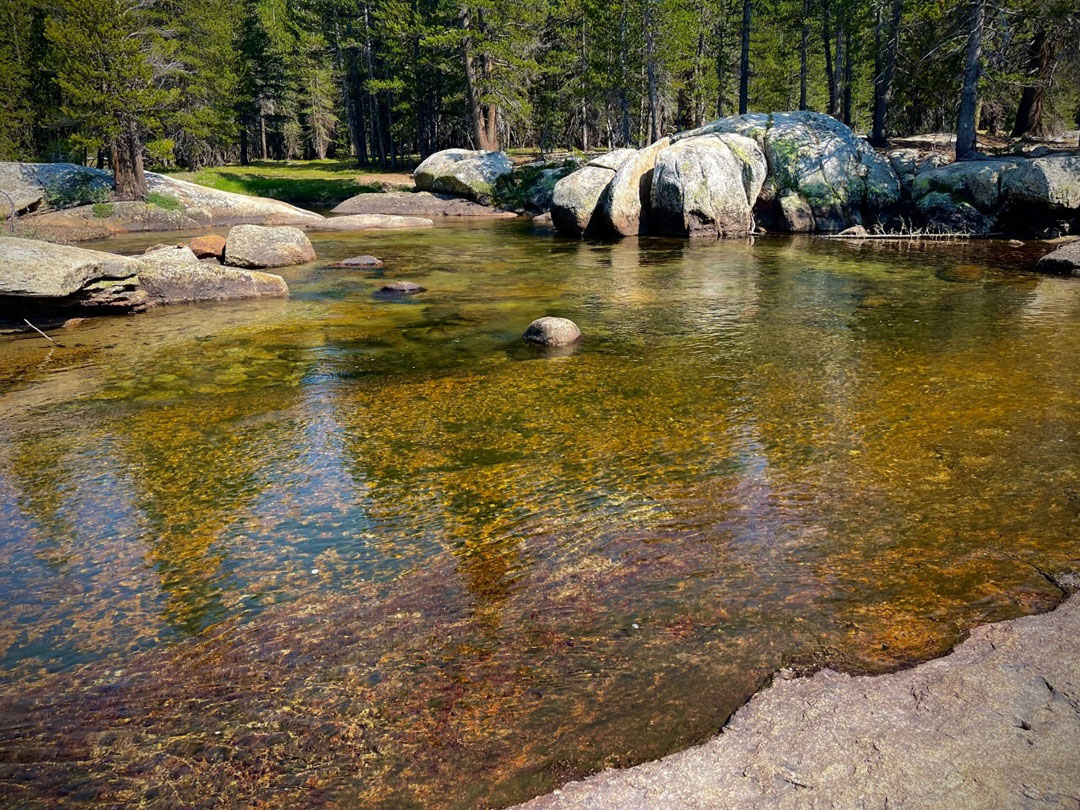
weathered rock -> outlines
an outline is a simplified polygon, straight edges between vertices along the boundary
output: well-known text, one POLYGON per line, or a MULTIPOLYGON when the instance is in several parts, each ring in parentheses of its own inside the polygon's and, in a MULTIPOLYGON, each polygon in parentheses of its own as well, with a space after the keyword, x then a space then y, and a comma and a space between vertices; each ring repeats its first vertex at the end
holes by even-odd
MULTIPOLYGON (((550 211, 554 194, 555 187, 559 180, 580 168, 583 164, 582 160, 574 156, 555 165, 545 165, 540 169, 539 174, 529 187, 527 198, 528 207, 535 211, 543 213, 550 211)), ((529 169, 528 165, 521 169, 529 169)))
POLYGON ((853 676, 826 669, 804 679, 783 673, 736 712, 718 736, 700 746, 625 770, 608 770, 518 806, 517 810, 698 810, 717 808, 756 808, 782 810, 847 810, 851 808, 917 808, 921 810, 971 810, 1075 807, 1080 791, 1080 709, 1080 598, 1073 596, 1053 612, 976 628, 949 656, 882 676, 853 676))
POLYGON ((267 227, 255 225, 238 225, 230 230, 227 238, 224 259, 226 265, 245 268, 268 268, 301 264, 316 259, 316 253, 304 232, 294 227, 267 227))
POLYGON ((553 218, 551 212, 550 211, 540 214, 532 218, 532 224, 537 227, 553 227, 553 218))
POLYGON ((855 225, 845 229, 838 234, 839 236, 860 237, 868 235, 867 229, 861 225, 855 225))
POLYGON ((330 267, 335 268, 380 268, 384 266, 383 260, 371 255, 362 255, 351 257, 339 262, 331 264, 330 267))
POLYGON ((754 224, 752 208, 765 179, 766 159, 752 139, 732 133, 715 133, 681 140, 660 151, 656 159, 651 191, 651 217, 655 228, 662 233, 714 238, 746 235, 752 231, 754 224))
POLYGON ((545 346, 566 346, 578 341, 581 337, 580 328, 572 321, 562 317, 545 316, 531 322, 523 334, 523 339, 528 342, 545 346))
POLYGON ((1080 211, 1080 155, 1060 155, 1017 161, 1001 178, 1001 192, 1012 203, 1024 204, 1031 203, 1050 209, 1064 209, 1074 213, 1080 211))
POLYGON ((275 199, 256 197, 213 189, 165 175, 146 172, 148 192, 163 194, 178 200, 186 217, 199 223, 203 226, 245 224, 306 226, 324 219, 318 214, 275 199))
POLYGON ((490 197, 499 178, 513 171, 513 164, 504 152, 475 151, 463 149, 447 149, 431 155, 420 164, 413 173, 414 181, 418 190, 441 192, 467 197, 477 200, 486 200, 490 197))
POLYGON ((219 258, 223 257, 226 244, 226 238, 218 234, 211 234, 203 236, 197 237, 191 240, 188 245, 194 254, 200 259, 207 258, 219 258))
POLYGON ((803 196, 793 189, 784 189, 778 194, 777 207, 780 226, 785 230, 796 233, 809 233, 815 230, 814 216, 809 204, 803 196))
POLYGON ((75 294, 96 282, 128 280, 137 276, 140 266, 138 260, 112 254, 40 241, 0 236, 0 296, 10 296, 40 298, 64 298, 75 294))
POLYGON ((399 297, 417 294, 426 291, 425 288, 413 282, 405 281, 394 281, 385 285, 378 290, 377 294, 383 297, 399 297))
POLYGON ((1035 266, 1036 270, 1049 273, 1062 274, 1080 275, 1080 240, 1065 245, 1039 259, 1035 266))
POLYGON ((613 179, 618 169, 636 154, 636 149, 618 149, 590 160, 585 166, 565 176, 555 184, 552 201, 551 211, 553 224, 561 234, 575 237, 583 235, 589 228, 604 192, 613 179))
POLYGON ((201 228, 205 224, 187 216, 183 210, 162 208, 156 205, 133 201, 99 204, 55 210, 47 210, 22 217, 18 223, 18 229, 27 231, 35 237, 66 242, 75 242, 101 239, 127 233, 153 232, 175 230, 189 230, 201 228))
POLYGON ((433 227, 433 223, 431 219, 420 217, 383 214, 354 214, 327 218, 304 228, 311 231, 347 231, 378 230, 433 227))
POLYGON ((816 231, 835 232, 855 224, 887 222, 901 201, 900 182, 888 160, 874 151, 866 142, 838 120, 821 113, 799 111, 768 114, 749 114, 724 118, 700 128, 672 136, 673 145, 684 139, 711 133, 734 132, 753 138, 764 153, 768 162, 769 183, 762 187, 768 193, 756 202, 760 219, 767 224, 776 217, 775 204, 784 190, 794 191, 804 198, 813 214, 816 231))
POLYGON ((144 255, 140 260, 139 280, 153 304, 174 304, 201 301, 218 301, 269 296, 283 296, 288 294, 287 285, 280 276, 201 262, 189 247, 163 249, 144 255))
POLYGON ((669 138, 664 138, 640 150, 622 164, 607 187, 600 201, 600 221, 605 229, 616 235, 629 236, 647 232, 650 208, 653 173, 657 157, 661 151, 670 145, 669 138))
POLYGON ((412 192, 395 191, 388 193, 363 193, 350 198, 333 209, 332 214, 382 214, 402 216, 431 218, 444 217, 515 217, 514 213, 445 194, 434 194, 426 191, 412 192))
MULTIPOLYGON (((63 199, 74 205, 80 202, 80 196, 89 196, 95 193, 108 193, 112 187, 112 174, 95 169, 68 163, 42 164, 11 162, 0 162, 0 190, 9 195, 17 213, 32 211, 44 205, 46 196, 63 199)), ((7 217, 10 213, 7 199, 0 195, 0 217, 7 217)))
POLYGON ((994 225, 994 219, 965 200, 945 192, 934 191, 925 194, 916 201, 917 208, 932 232, 979 234, 986 234, 992 232, 994 225))

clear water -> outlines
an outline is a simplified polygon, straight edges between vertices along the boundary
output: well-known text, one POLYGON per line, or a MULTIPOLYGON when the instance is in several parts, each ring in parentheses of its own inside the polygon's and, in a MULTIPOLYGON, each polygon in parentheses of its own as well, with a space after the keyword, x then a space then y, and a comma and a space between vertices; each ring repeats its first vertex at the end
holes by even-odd
MULTIPOLYGON (((95 805, 274 807, 467 808, 507 806, 598 768, 651 759, 707 738, 780 665, 880 671, 942 653, 972 624, 1049 609, 1061 596, 1043 574, 1080 567, 1080 282, 1028 274, 1034 252, 1000 243, 908 244, 779 238, 713 243, 644 239, 610 244, 569 242, 504 221, 432 229, 314 237, 321 261, 286 270, 290 299, 168 308, 133 317, 96 320, 56 333, 60 347, 33 336, 0 338, 0 796, 23 807, 95 805), (554 356, 525 347, 518 338, 530 320, 546 313, 573 317, 587 337, 575 351, 554 356), (393 278, 417 281, 430 291, 408 301, 380 302, 372 292, 393 278), (325 265, 360 252, 384 257, 385 270, 332 270, 325 265)), ((136 252, 161 236, 111 240, 107 249, 136 252)))

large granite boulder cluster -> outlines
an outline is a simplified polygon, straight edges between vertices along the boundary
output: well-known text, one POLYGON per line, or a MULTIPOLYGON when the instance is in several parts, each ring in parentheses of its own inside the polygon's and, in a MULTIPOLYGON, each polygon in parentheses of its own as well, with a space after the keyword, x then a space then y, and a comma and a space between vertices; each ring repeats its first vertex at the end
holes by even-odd
POLYGON ((1051 238, 1075 232, 1080 228, 1080 154, 1051 154, 1042 156, 989 158, 948 164, 918 174, 913 183, 911 196, 918 211, 932 229, 984 234, 996 232, 1026 234, 1051 238))
POLYGON ((838 232, 853 226, 887 225, 896 215, 902 199, 901 184, 893 165, 847 127, 830 116, 809 112, 737 115, 664 139, 641 150, 617 150, 593 160, 556 184, 551 214, 555 226, 563 235, 628 235, 652 233, 714 238, 746 235, 758 226, 796 232, 838 232))

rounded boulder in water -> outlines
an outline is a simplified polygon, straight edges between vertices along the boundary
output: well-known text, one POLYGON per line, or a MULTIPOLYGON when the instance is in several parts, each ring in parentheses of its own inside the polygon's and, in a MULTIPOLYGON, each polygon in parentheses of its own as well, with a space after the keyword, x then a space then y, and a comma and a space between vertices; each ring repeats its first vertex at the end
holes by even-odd
POLYGON ((582 337, 579 327, 571 320, 559 317, 545 316, 530 323, 523 335, 523 339, 531 343, 546 346, 566 346, 574 343, 582 337))

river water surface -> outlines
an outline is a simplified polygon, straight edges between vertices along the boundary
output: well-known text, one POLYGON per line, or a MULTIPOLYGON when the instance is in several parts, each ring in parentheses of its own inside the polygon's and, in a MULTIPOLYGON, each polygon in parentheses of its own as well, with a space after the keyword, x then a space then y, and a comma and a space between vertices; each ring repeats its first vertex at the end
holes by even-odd
MULTIPOLYGON (((1061 596, 1047 575, 1080 567, 1080 281, 1026 273, 1037 252, 999 242, 908 244, 779 238, 711 243, 645 239, 612 244, 567 242, 512 220, 411 231, 313 236, 321 261, 285 270, 290 299, 161 309, 137 316, 96 320, 55 333, 57 347, 34 335, 0 338, 0 801, 11 806, 501 808, 608 765, 631 765, 707 739, 780 666, 881 671, 943 653, 970 625, 1049 609, 1061 596), (586 336, 575 352, 548 355, 520 343, 525 325, 545 313, 574 318, 586 336), (429 291, 408 301, 379 301, 372 293, 390 279, 417 281, 429 291), (362 252, 384 257, 385 270, 332 270, 326 264, 362 252)), ((100 247, 135 253, 161 236, 116 239, 100 247)))

